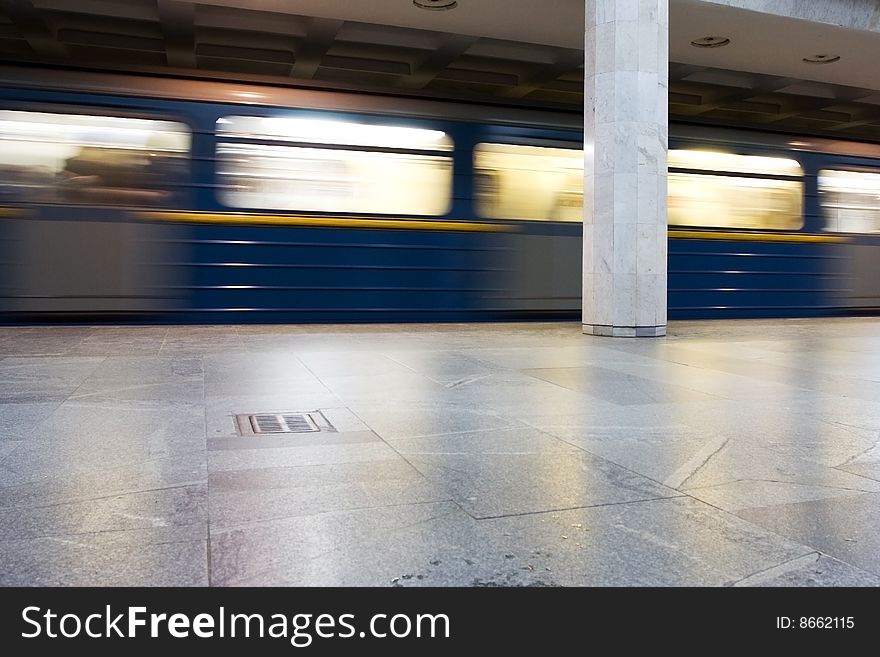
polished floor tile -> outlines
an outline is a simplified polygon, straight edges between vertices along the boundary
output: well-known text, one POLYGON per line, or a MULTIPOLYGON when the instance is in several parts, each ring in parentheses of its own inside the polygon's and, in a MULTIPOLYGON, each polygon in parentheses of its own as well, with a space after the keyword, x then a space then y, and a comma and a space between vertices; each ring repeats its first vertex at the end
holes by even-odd
POLYGON ((486 518, 611 504, 675 496, 679 493, 611 462, 578 449, 532 429, 512 429, 492 432, 476 432, 394 441, 394 448, 440 489, 446 491, 467 512, 475 518, 486 518))
POLYGON ((0 358, 0 402, 21 403, 48 403, 54 401, 62 401, 79 388, 82 384, 101 364, 105 359, 101 357, 64 357, 54 358, 47 356, 10 357, 0 358))
POLYGON ((54 412, 62 404, 63 398, 54 401, 30 403, 6 402, 0 402, 0 442, 23 439, 54 412))
POLYGON ((738 510, 736 515, 785 537, 806 543, 827 555, 880 577, 880 493, 866 493, 857 495, 738 510))
MULTIPOLYGON (((114 467, 98 462, 94 470, 73 472, 58 468, 47 477, 31 482, 0 487, 0 507, 42 507, 70 502, 81 502, 115 496, 205 484, 207 480, 207 473, 204 450, 191 452, 177 453, 171 456, 162 456, 114 467)), ((28 513, 27 509, 21 509, 21 513, 28 513)))
POLYGON ((629 340, 586 336, 572 323, 483 324, 2 327, 0 334, 0 585, 713 586, 879 586, 880 567, 880 319, 840 318, 814 321, 673 322, 666 338, 629 340), (320 412, 333 430, 294 434, 239 435, 235 414, 279 411, 320 412))
POLYGON ((7 586, 206 586, 209 582, 206 553, 207 538, 204 526, 143 529, 11 540, 0 540, 0 561, 5 565, 0 571, 0 585, 7 586))
POLYGON ((290 519, 222 533, 212 543, 212 560, 221 583, 259 585, 277 582, 287 585, 386 586, 522 586, 619 585, 658 586, 669 585, 710 586, 731 585, 752 575, 813 552, 809 548, 782 538, 694 500, 679 498, 477 521, 450 503, 435 503, 342 512, 290 519))
POLYGON ((838 560, 818 553, 813 553, 755 574, 736 583, 736 586, 765 587, 880 587, 880 577, 838 560))
POLYGON ((49 504, 24 508, 16 506, 0 508, 0 541, 52 536, 59 537, 82 534, 205 524, 207 519, 205 508, 206 488, 204 483, 123 494, 119 494, 79 501, 62 501, 49 504))

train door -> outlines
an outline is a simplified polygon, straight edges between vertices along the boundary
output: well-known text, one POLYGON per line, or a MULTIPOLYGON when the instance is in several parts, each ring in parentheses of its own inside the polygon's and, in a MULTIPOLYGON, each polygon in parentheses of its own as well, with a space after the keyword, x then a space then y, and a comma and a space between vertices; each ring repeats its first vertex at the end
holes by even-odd
POLYGON ((6 269, 3 310, 14 318, 117 316, 155 312, 167 307, 170 285, 163 278, 164 244, 161 227, 138 220, 139 209, 169 207, 179 204, 187 180, 190 132, 184 124, 171 120, 110 115, 100 112, 64 109, 35 111, 0 109, 0 205, 3 209, 4 264, 6 269))

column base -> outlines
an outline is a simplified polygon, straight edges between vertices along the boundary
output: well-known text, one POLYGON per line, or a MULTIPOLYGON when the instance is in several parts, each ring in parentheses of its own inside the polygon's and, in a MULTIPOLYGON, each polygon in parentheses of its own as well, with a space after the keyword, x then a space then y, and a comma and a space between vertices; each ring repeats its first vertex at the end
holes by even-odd
POLYGON ((600 336, 615 337, 661 337, 666 335, 666 325, 654 326, 619 326, 582 324, 584 334, 600 336))

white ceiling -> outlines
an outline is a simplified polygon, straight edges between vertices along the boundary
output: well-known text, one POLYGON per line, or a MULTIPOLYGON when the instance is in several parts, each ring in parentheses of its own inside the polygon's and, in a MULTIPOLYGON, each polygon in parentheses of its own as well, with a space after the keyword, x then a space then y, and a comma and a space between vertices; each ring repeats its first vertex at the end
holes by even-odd
POLYGON ((241 7, 284 13, 419 29, 570 48, 583 48, 583 30, 584 0, 458 0, 457 8, 447 11, 427 11, 414 6, 411 0, 196 0, 196 4, 241 7))
POLYGON ((835 26, 715 5, 693 0, 671 0, 670 17, 670 61, 738 71, 754 72, 880 90, 880 67, 877 62, 880 51, 880 33, 851 30, 835 26), (722 35, 731 39, 730 45, 715 49, 698 49, 689 44, 693 39, 710 35, 722 35), (804 63, 802 59, 807 55, 833 53, 841 56, 840 62, 820 65, 804 63))
MULTIPOLYGON (((880 34, 846 29, 823 23, 817 23, 693 0, 670 0, 670 61, 711 67, 784 76, 880 90, 880 67, 876 64, 880 46, 880 34), (732 39, 729 46, 717 49, 698 49, 689 44, 693 39, 710 35, 722 35, 732 39), (843 59, 835 64, 811 65, 801 61, 807 55, 828 52, 840 54, 843 59)), ((572 49, 583 49, 584 0, 458 0, 458 7, 449 11, 425 11, 414 6, 410 0, 233 0, 194 0, 194 4, 249 8, 258 10, 475 36, 529 44, 547 45, 572 49)))
MULTIPOLYGON (((32 62, 143 71, 169 71, 278 83, 313 81, 319 84, 385 90, 458 99, 487 99, 579 109, 582 105, 584 0, 460 0, 452 11, 426 11, 413 6, 412 0, 0 0, 0 59, 10 62, 32 62)), ((750 11, 698 0, 670 0, 670 115, 679 118, 839 134, 880 141, 880 34, 750 11), (697 49, 689 43, 702 36, 727 36, 732 43, 720 49, 697 49), (841 61, 827 66, 803 63, 805 55, 840 54, 841 61)))

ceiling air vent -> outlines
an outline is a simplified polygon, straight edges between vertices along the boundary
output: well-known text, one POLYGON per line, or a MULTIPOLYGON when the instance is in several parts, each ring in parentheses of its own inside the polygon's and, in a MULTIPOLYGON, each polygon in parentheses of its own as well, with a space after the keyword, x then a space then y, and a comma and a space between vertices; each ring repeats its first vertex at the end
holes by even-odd
POLYGON ((413 4, 417 7, 422 9, 439 11, 440 10, 449 10, 453 9, 458 5, 457 0, 413 0, 413 4))

